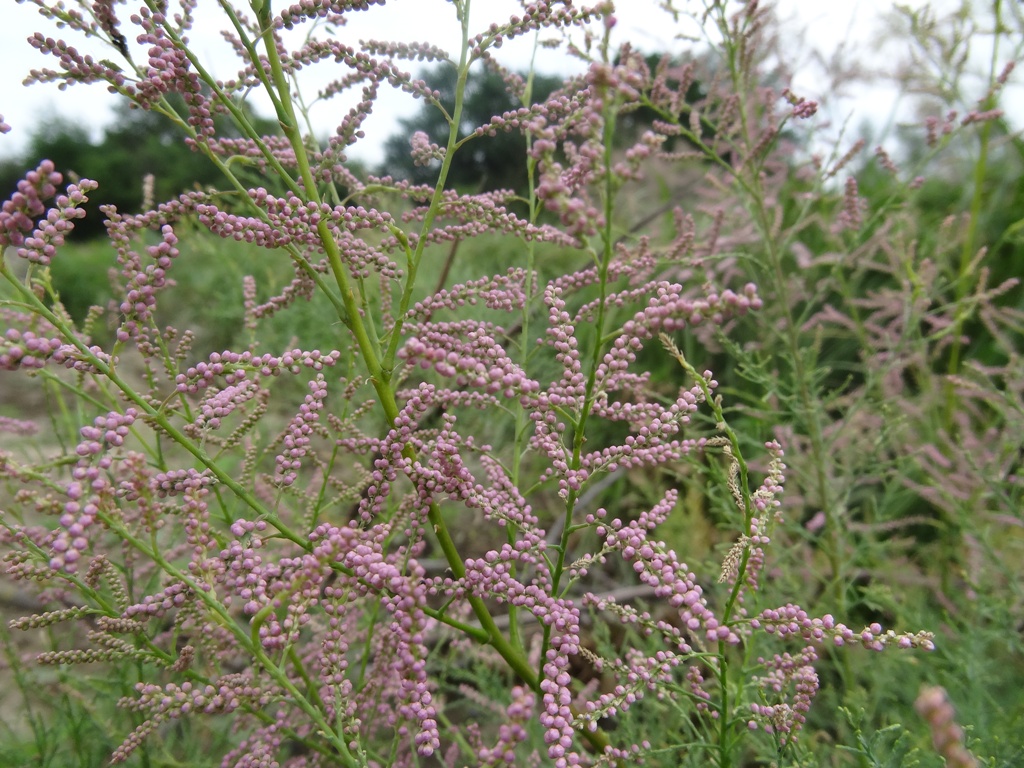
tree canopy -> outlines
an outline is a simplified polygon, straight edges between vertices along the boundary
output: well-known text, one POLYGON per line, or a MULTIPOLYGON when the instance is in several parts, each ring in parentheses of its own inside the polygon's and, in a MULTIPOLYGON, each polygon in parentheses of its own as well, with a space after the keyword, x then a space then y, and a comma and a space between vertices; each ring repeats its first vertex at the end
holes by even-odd
MULTIPOLYGON (((523 160, 526 150, 525 138, 519 132, 503 132, 484 141, 470 142, 453 159, 448 182, 456 187, 485 191, 508 188, 523 193, 527 183, 526 168, 523 160)), ((444 145, 449 130, 446 116, 433 105, 424 103, 414 115, 399 120, 399 130, 388 139, 385 145, 385 160, 380 169, 381 173, 420 184, 433 184, 436 180, 436 168, 415 165, 410 154, 410 138, 417 130, 426 133, 432 143, 444 145)), ((459 138, 464 138, 479 126, 488 124, 492 116, 515 110, 524 105, 508 90, 502 77, 494 71, 486 70, 470 80, 465 94, 459 138)), ((440 101, 449 115, 453 113, 455 104, 456 72, 451 66, 442 64, 424 71, 419 76, 433 89, 440 93, 440 101)), ((532 88, 532 101, 543 100, 564 83, 559 76, 534 74, 532 88)))
MULTIPOLYGON (((88 178, 99 182, 99 188, 90 195, 86 218, 76 222, 76 231, 79 237, 97 236, 104 232, 103 216, 98 213, 99 206, 113 204, 121 211, 136 213, 142 207, 144 178, 151 173, 154 178, 154 198, 158 201, 172 198, 186 191, 221 182, 221 174, 214 164, 184 143, 182 134, 164 116, 122 104, 117 108, 116 119, 104 128, 99 139, 95 141, 81 122, 59 117, 41 125, 31 137, 27 149, 21 156, 0 162, 0 189, 7 198, 27 170, 36 167, 41 160, 50 159, 66 179, 88 178)), ((262 123, 267 132, 276 132, 276 123, 253 115, 252 119, 262 123)))

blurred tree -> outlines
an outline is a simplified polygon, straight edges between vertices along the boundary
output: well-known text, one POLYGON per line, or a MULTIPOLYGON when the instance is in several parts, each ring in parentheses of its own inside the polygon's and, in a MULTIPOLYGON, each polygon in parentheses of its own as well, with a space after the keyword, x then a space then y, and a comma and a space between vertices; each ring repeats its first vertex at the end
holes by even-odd
MULTIPOLYGON (((0 190, 6 199, 27 170, 36 167, 43 158, 51 159, 66 179, 88 178, 99 182, 99 187, 90 197, 87 218, 76 222, 76 237, 95 237, 105 233, 103 216, 98 211, 100 205, 113 204, 121 211, 133 213, 141 209, 143 197, 143 180, 149 174, 154 175, 154 196, 157 201, 170 199, 185 191, 219 183, 221 179, 220 171, 205 157, 184 144, 182 132, 161 115, 122 103, 116 109, 116 119, 104 129, 100 140, 94 141, 81 123, 63 117, 47 121, 32 135, 27 149, 21 157, 0 163, 0 190)), ((250 114, 250 119, 263 133, 277 133, 277 122, 250 114)), ((180 96, 169 99, 179 114, 186 114, 180 96)), ((217 122, 220 136, 237 136, 227 125, 217 122)))
MULTIPOLYGON (((525 138, 518 132, 499 132, 497 136, 469 143, 454 156, 448 182, 458 188, 484 191, 511 189, 521 193, 525 191, 527 180, 524 158, 526 149, 525 138)), ((423 104, 415 115, 399 120, 400 129, 385 142, 385 158, 379 173, 421 184, 434 184, 437 174, 437 166, 423 167, 414 165, 410 152, 410 138, 415 131, 424 131, 433 143, 446 146, 449 129, 445 116, 432 104, 423 104)), ((488 124, 492 116, 517 109, 523 106, 508 90, 501 76, 491 70, 472 76, 467 88, 459 134, 460 140, 479 126, 488 124)), ((453 113, 456 73, 453 67, 444 64, 422 71, 419 76, 441 95, 440 100, 449 114, 453 113)), ((536 74, 533 81, 533 101, 542 101, 564 83, 561 77, 536 74)))

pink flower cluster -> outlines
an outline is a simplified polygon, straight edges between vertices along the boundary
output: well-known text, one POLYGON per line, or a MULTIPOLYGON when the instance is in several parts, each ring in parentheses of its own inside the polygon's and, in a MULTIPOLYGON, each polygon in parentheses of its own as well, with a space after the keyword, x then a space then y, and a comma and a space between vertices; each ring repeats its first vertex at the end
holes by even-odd
MULTIPOLYGON (((675 553, 665 547, 664 543, 648 540, 648 533, 664 520, 675 506, 677 498, 676 491, 669 491, 661 502, 635 520, 625 525, 618 519, 613 520, 609 526, 599 525, 596 530, 597 535, 605 537, 605 549, 620 551, 625 559, 629 561, 642 582, 654 588, 654 595, 678 610, 680 622, 691 633, 702 632, 701 640, 710 643, 739 644, 740 638, 733 630, 719 621, 709 607, 694 573, 690 572, 686 564, 679 561, 675 553)), ((691 650, 685 644, 679 649, 685 652, 691 650)))
POLYGON ((104 60, 97 61, 90 55, 83 55, 75 47, 67 45, 64 41, 45 36, 38 32, 29 38, 29 43, 40 52, 53 56, 58 60, 60 71, 50 69, 32 70, 29 77, 30 82, 58 82, 60 88, 64 89, 76 83, 106 82, 119 89, 125 85, 126 79, 121 71, 104 60))
POLYGON ((976 768, 979 764, 977 760, 964 745, 964 731, 955 721, 955 712, 945 689, 937 686, 923 687, 915 703, 915 708, 928 724, 931 730, 933 743, 936 750, 945 760, 949 768, 976 768))
POLYGON ((80 458, 72 472, 72 482, 67 484, 64 493, 68 500, 64 505, 59 528, 50 546, 51 552, 50 565, 53 569, 74 573, 77 569, 77 563, 90 546, 87 534, 98 521, 101 511, 112 506, 115 490, 107 475, 115 460, 106 450, 122 447, 139 413, 133 408, 127 408, 124 413, 112 412, 95 419, 92 426, 84 427, 80 430, 81 439, 74 452, 80 458))
POLYGON ((178 392, 196 393, 212 385, 221 376, 229 386, 244 381, 251 372, 263 377, 270 377, 286 372, 296 373, 304 367, 319 371, 336 364, 341 355, 337 349, 325 354, 319 350, 305 351, 294 349, 280 356, 267 354, 257 355, 249 351, 238 353, 227 351, 211 354, 208 361, 202 361, 188 368, 176 377, 175 383, 178 392))
POLYGON ((177 239, 172 227, 166 223, 161 229, 161 244, 145 248, 148 255, 154 263, 143 267, 138 254, 130 250, 127 232, 117 226, 118 220, 115 215, 107 222, 111 238, 118 248, 118 259, 121 265, 124 279, 124 296, 118 308, 123 318, 121 326, 118 330, 118 339, 123 342, 138 336, 151 317, 156 306, 156 295, 172 283, 166 275, 174 259, 178 256, 177 239))
POLYGON ((439 160, 443 160, 446 149, 430 142, 427 134, 421 130, 413 133, 411 138, 412 156, 415 164, 421 166, 428 166, 432 161, 439 160))
POLYGON ((136 688, 139 698, 125 697, 119 702, 122 707, 144 714, 146 720, 133 731, 112 755, 111 762, 115 764, 124 763, 140 745, 146 736, 152 732, 164 721, 182 717, 191 713, 222 714, 233 712, 245 703, 251 706, 266 706, 271 700, 270 694, 262 691, 242 676, 226 675, 215 685, 196 686, 187 681, 179 685, 172 683, 163 686, 138 682, 136 688))
POLYGON ((819 686, 819 680, 813 665, 818 657, 813 647, 806 647, 796 657, 786 653, 781 655, 777 654, 770 660, 761 659, 757 661, 769 670, 768 675, 754 679, 765 702, 783 698, 791 686, 793 690, 792 699, 773 704, 752 702, 750 708, 755 718, 747 724, 754 730, 759 724, 769 733, 777 734, 781 745, 795 741, 806 720, 806 715, 819 686))
POLYGON ((393 556, 384 554, 379 544, 367 542, 364 536, 352 529, 321 525, 309 536, 320 556, 312 561, 324 563, 322 556, 331 553, 351 576, 346 578, 347 586, 360 594, 380 595, 380 603, 392 617, 380 662, 388 665, 388 674, 382 674, 379 682, 391 696, 397 697, 400 701, 396 712, 389 704, 377 703, 377 709, 389 724, 397 724, 397 716, 417 723, 420 729, 412 736, 417 752, 424 756, 430 755, 440 747, 436 713, 432 701, 431 685, 426 669, 425 631, 432 625, 423 612, 427 589, 422 570, 414 560, 406 557, 401 568, 393 560, 393 556))
POLYGON ((283 440, 283 450, 276 458, 276 480, 283 485, 291 485, 297 478, 302 458, 307 455, 311 444, 310 436, 324 406, 324 401, 327 395, 327 384, 322 375, 318 375, 316 379, 309 384, 310 392, 306 397, 297 414, 287 426, 283 440))
POLYGON ((829 613, 821 618, 813 618, 797 606, 789 604, 777 609, 767 609, 750 622, 756 628, 763 627, 768 633, 780 636, 797 635, 808 641, 820 643, 830 640, 837 647, 852 642, 858 642, 864 647, 870 650, 880 651, 887 647, 934 649, 933 634, 929 632, 905 633, 900 634, 890 630, 884 630, 879 623, 873 623, 858 633, 838 622, 829 613))
POLYGON ((27 369, 38 369, 43 368, 48 360, 52 359, 56 352, 64 347, 63 341, 57 337, 48 338, 37 335, 33 330, 20 330, 14 327, 9 327, 0 341, 0 370, 12 371, 20 368, 27 369))
POLYGON ((35 220, 47 212, 44 202, 56 194, 58 185, 63 181, 62 175, 56 171, 52 160, 43 160, 35 171, 29 172, 23 180, 18 182, 16 193, 8 200, 4 202, 0 211, 0 247, 12 246, 22 246, 25 241, 25 236, 35 228, 35 220))

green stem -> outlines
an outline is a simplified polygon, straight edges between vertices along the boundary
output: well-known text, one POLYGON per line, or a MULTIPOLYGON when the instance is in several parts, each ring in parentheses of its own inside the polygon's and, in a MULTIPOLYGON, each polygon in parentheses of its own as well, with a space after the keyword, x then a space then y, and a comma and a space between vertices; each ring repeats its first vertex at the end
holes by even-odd
MULTIPOLYGON (((830 565, 836 609, 842 612, 846 595, 841 539, 842 524, 826 471, 825 462, 828 455, 818 403, 812 392, 812 375, 804 358, 805 349, 791 303, 783 299, 777 302, 783 314, 783 335, 788 360, 792 366, 800 405, 801 416, 811 442, 811 453, 816 457, 814 481, 819 503, 828 520, 825 553, 830 565)), ((753 173, 746 180, 739 172, 731 171, 733 177, 745 193, 768 257, 770 281, 776 297, 786 297, 787 281, 782 262, 782 252, 773 235, 773 211, 767 211, 760 175, 753 173)), ((724 7, 716 5, 718 12, 717 22, 725 41, 728 66, 733 85, 733 92, 741 95, 755 93, 757 88, 749 87, 741 64, 743 40, 736 41, 730 31, 724 7)), ((742 136, 747 147, 755 143, 751 137, 747 105, 741 100, 738 110, 742 136)))
MULTIPOLYGON (((987 173, 987 161, 993 120, 986 120, 981 124, 979 139, 979 153, 973 167, 972 192, 969 218, 960 254, 960 261, 955 280, 955 308, 961 306, 971 287, 970 273, 977 246, 978 232, 985 200, 985 181, 987 173)), ((962 350, 962 331, 966 314, 957 312, 953 327, 951 349, 946 373, 951 377, 959 373, 962 350)), ((946 430, 952 433, 957 402, 956 386, 948 377, 945 383, 946 405, 944 419, 946 430)), ((1001 34, 997 33, 994 38, 989 65, 988 83, 992 88, 996 81, 996 71, 1001 34)), ((994 0, 993 6, 996 31, 1003 28, 1001 16, 1001 0, 994 0)), ((990 93, 979 107, 979 111, 989 111, 996 107, 995 93, 990 93)))
POLYGON ((462 44, 455 91, 455 104, 449 123, 449 135, 446 150, 430 202, 424 216, 414 251, 410 255, 407 243, 406 248, 408 261, 405 285, 399 304, 387 349, 384 355, 383 364, 389 375, 393 369, 406 317, 412 302, 416 278, 431 227, 439 212, 445 186, 459 142, 459 133, 464 107, 465 94, 469 71, 469 22, 470 0, 465 0, 461 12, 462 44))

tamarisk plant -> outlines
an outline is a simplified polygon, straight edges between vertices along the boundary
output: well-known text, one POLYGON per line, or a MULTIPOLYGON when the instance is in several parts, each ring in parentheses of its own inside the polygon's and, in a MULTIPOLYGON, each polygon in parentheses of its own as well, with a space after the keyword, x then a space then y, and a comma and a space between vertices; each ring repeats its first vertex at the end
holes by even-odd
MULTIPOLYGON (((37 460, 14 443, 0 463, 12 492, 2 516, 7 578, 37 584, 41 611, 13 622, 14 629, 65 628, 77 647, 41 653, 41 664, 134 663, 135 691, 119 700, 137 724, 111 756, 116 764, 146 750, 168 721, 229 714, 234 742, 220 765, 592 765, 694 758, 734 766, 750 751, 786 755, 795 745, 819 683, 814 667, 820 646, 932 648, 930 633, 897 633, 874 623, 857 632, 834 618, 761 599, 773 529, 782 518, 783 447, 764 444, 764 477, 757 482, 701 352, 763 306, 755 284, 726 285, 729 273, 703 262, 725 234, 677 207, 669 236, 639 234, 620 218, 619 202, 652 163, 696 162, 672 143, 680 137, 722 165, 752 149, 732 127, 738 120, 768 120, 775 136, 789 120, 813 115, 814 104, 783 92, 767 94, 784 109, 739 115, 735 100, 713 88, 700 108, 685 105, 695 69, 666 57, 654 70, 629 45, 614 49, 612 3, 585 8, 539 0, 505 22, 480 26, 464 0, 447 9, 462 28, 460 49, 364 40, 357 49, 329 32, 383 2, 221 3, 227 40, 241 62, 234 79, 216 79, 188 43, 195 2, 52 4, 37 0, 42 16, 102 49, 90 54, 39 32, 28 42, 56 64, 29 79, 69 86, 100 82, 143 108, 163 113, 224 172, 226 190, 191 192, 137 214, 106 208, 107 230, 116 256, 119 299, 105 311, 114 332, 106 348, 97 343, 101 309, 76 328, 52 287, 48 271, 96 185, 85 179, 68 186, 49 160, 27 175, 0 216, 5 292, 0 368, 42 381, 65 410, 52 418, 57 432, 37 460), (199 354, 192 333, 160 326, 160 303, 171 287, 185 221, 292 262, 294 280, 272 288, 245 277, 246 348, 199 354), (719 573, 696 573, 657 533, 680 504, 671 486, 647 509, 597 507, 604 481, 627 470, 648 473, 717 455, 725 462, 734 536, 719 573), (359 178, 344 165, 381 88, 390 85, 443 110, 452 130, 446 147, 414 135, 410 151, 438 171, 435 184, 421 188, 387 177, 359 178), (532 190, 516 215, 510 193, 466 194, 445 186, 454 156, 498 131, 523 131, 532 190), (540 104, 530 99, 530 81, 503 69, 493 55, 503 41, 538 33, 561 35, 586 70, 540 104), (264 349, 260 323, 315 296, 327 297, 337 333, 335 349, 264 349), (514 240, 515 263, 454 285, 427 286, 446 249, 485 234, 514 240), (498 70, 524 105, 459 139, 465 85, 481 66, 498 70), (322 100, 361 88, 357 103, 326 142, 316 139, 298 85, 302 69, 337 67, 322 100), (679 722, 632 744, 604 727, 650 697, 673 700, 679 722), (445 712, 457 696, 480 696, 453 683, 459 663, 497 675, 503 690, 483 703, 492 718, 466 723, 445 712), (602 655, 588 644, 587 619, 639 628, 652 644, 602 655), (453 110, 401 67, 411 60, 444 62, 459 75, 453 110), (259 88, 273 105, 281 135, 256 135, 239 104, 259 88), (628 149, 615 147, 618 117, 643 104, 659 116, 628 149), (608 581, 630 576, 645 588, 649 610, 620 599, 608 581), (680 383, 653 379, 642 363, 653 355, 677 361, 680 383), (245 139, 219 139, 212 118, 230 115, 245 139), (290 377, 307 388, 299 405, 280 380, 290 377), (171 94, 182 96, 188 113, 174 112, 171 94), (713 147, 702 137, 714 119, 713 147), (550 277, 548 263, 571 265, 550 277)), ((751 38, 764 16, 753 2, 740 7, 726 33, 751 38)), ((6 419, 4 430, 31 433, 35 422, 6 419)))

